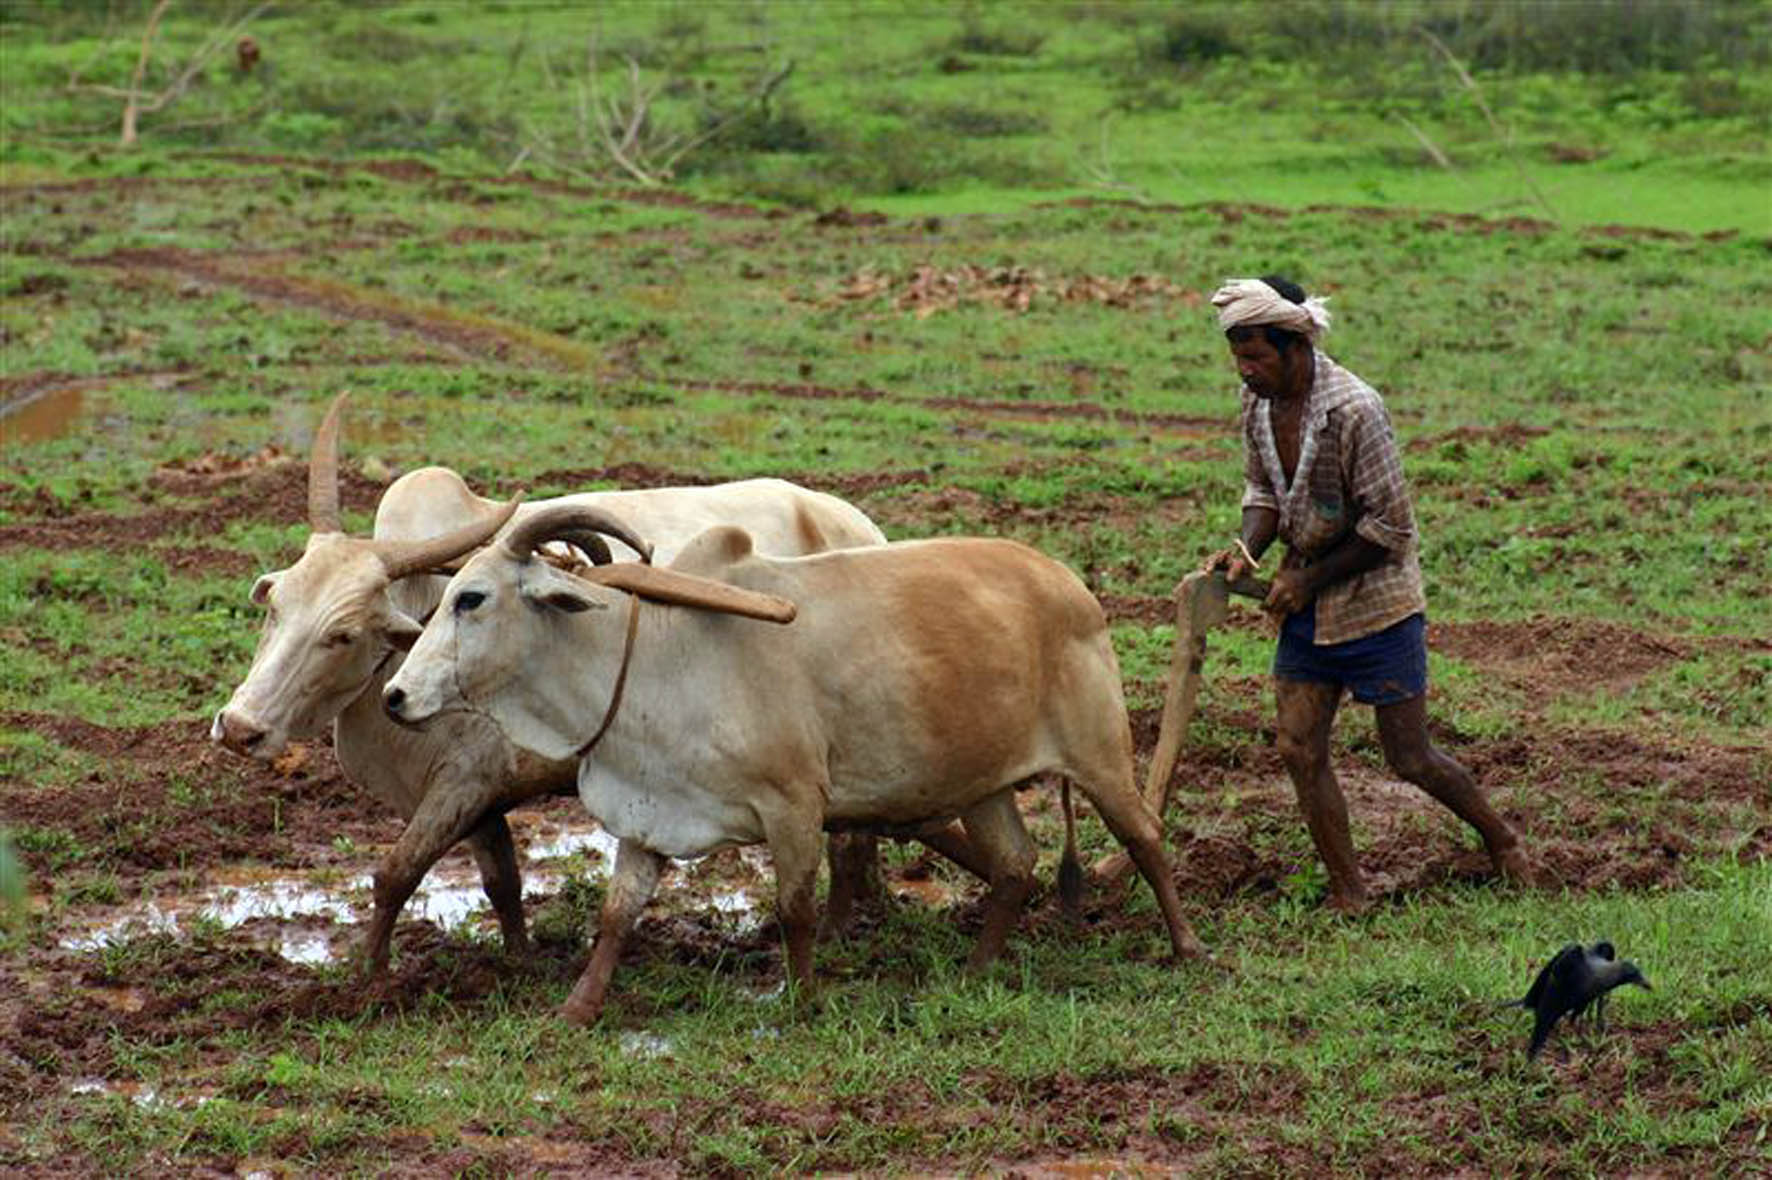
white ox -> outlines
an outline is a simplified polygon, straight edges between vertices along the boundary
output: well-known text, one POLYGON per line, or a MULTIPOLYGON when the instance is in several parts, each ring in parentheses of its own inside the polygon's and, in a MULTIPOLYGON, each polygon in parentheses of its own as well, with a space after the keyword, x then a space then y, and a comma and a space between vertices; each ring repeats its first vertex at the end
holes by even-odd
POLYGON ((568 1020, 587 1024, 599 1015, 624 940, 656 886, 665 857, 696 856, 730 845, 766 842, 772 855, 791 977, 810 985, 814 890, 821 829, 909 830, 957 816, 988 869, 987 917, 968 966, 981 967, 998 956, 1032 883, 1035 855, 1013 800, 1014 785, 1042 772, 1060 772, 1082 789, 1155 891, 1177 956, 1205 954, 1182 914, 1156 817, 1134 787, 1132 743, 1117 665, 1101 606, 1068 568, 1016 541, 948 537, 789 559, 760 556, 740 528, 715 528, 686 546, 672 567, 611 566, 576 577, 534 557, 539 546, 594 529, 623 535, 622 522, 590 509, 559 508, 533 514, 465 564, 383 698, 390 716, 408 725, 476 716, 501 728, 513 746, 550 761, 580 757, 578 788, 588 811, 621 840, 593 954, 563 1011, 568 1020), (660 608, 623 592, 655 578, 686 603, 700 583, 717 609, 796 617, 785 627, 711 611, 660 608))
MULTIPOLYGON (((413 471, 390 486, 377 509, 374 540, 351 537, 341 531, 336 482, 339 396, 316 433, 309 478, 310 539, 295 566, 259 578, 251 599, 267 608, 265 624, 250 672, 214 720, 210 736, 234 752, 268 760, 289 743, 332 724, 336 756, 347 777, 409 822, 374 874, 374 913, 363 943, 364 964, 372 973, 386 967, 395 919, 430 867, 457 841, 468 839, 509 950, 526 948, 520 874, 505 811, 544 794, 573 792, 577 774, 573 761, 540 758, 511 746, 497 727, 474 715, 459 714, 421 734, 392 724, 381 709, 381 691, 440 597, 445 578, 425 575, 489 540, 510 517, 509 509, 474 495, 455 472, 436 466, 413 471)), ((795 554, 846 546, 884 544, 885 537, 864 513, 839 499, 777 479, 755 479, 712 486, 586 493, 522 506, 518 522, 561 505, 604 506, 637 523, 662 556, 714 523, 742 523, 767 551, 795 554)), ((616 549, 625 557, 635 552, 617 538, 616 549)))

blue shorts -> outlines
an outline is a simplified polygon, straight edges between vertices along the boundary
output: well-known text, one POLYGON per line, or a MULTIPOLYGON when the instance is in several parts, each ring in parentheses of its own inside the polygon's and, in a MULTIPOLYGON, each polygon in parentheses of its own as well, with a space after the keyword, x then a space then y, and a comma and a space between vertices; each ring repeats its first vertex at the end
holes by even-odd
POLYGON ((1381 631, 1342 643, 1319 645, 1314 644, 1315 616, 1314 606, 1287 616, 1283 623, 1272 672, 1279 679, 1337 684, 1349 689, 1357 702, 1378 706, 1397 704, 1424 694, 1427 686, 1427 657, 1425 641, 1425 616, 1418 612, 1381 631))

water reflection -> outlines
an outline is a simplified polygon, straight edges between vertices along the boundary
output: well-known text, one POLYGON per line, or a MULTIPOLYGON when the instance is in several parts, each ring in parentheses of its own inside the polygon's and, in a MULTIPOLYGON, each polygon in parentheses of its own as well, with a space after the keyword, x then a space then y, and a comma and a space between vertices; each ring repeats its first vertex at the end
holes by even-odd
MULTIPOLYGON (((145 935, 164 934, 178 936, 208 923, 231 929, 264 919, 281 925, 266 937, 265 945, 292 962, 312 965, 330 962, 347 954, 354 927, 368 920, 372 909, 373 877, 367 872, 340 877, 327 870, 299 877, 271 876, 263 870, 243 869, 213 874, 210 885, 188 893, 159 895, 88 920, 59 939, 62 949, 87 953, 145 935)), ((568 857, 582 857, 591 876, 607 877, 618 841, 586 820, 583 825, 516 821, 519 828, 531 828, 525 841, 524 898, 557 893, 566 882, 568 857)), ((458 857, 433 867, 402 911, 403 917, 428 920, 450 931, 491 918, 477 870, 468 858, 458 857)))

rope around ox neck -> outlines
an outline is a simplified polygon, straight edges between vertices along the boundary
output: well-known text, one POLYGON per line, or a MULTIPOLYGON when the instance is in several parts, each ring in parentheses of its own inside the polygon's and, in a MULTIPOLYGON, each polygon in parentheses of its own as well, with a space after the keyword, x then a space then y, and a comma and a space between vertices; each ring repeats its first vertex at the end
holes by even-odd
POLYGON ((639 595, 629 592, 630 608, 620 669, 617 676, 609 705, 600 725, 595 732, 575 753, 574 760, 586 757, 610 728, 622 699, 636 636, 640 600, 639 595))

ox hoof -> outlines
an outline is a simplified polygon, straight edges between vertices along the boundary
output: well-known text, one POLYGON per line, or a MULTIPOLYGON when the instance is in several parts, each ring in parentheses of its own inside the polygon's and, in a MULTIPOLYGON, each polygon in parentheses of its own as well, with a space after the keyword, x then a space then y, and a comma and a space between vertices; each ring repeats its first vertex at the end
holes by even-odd
POLYGON ((1522 888, 1535 888, 1541 886, 1541 875, 1538 868, 1524 850, 1516 846, 1491 856, 1494 870, 1501 881, 1509 885, 1522 888))
POLYGON ((560 1016, 567 1024, 583 1028, 587 1028, 595 1024, 601 1015, 602 1003, 575 1003, 569 1000, 560 1008, 560 1016))
POLYGON ((1099 888, 1110 889, 1124 885, 1136 869, 1130 856, 1122 851, 1103 857, 1090 867, 1089 876, 1092 882, 1099 888))

